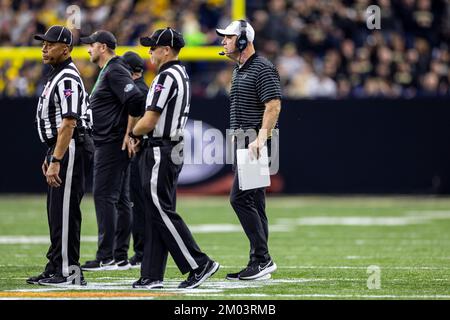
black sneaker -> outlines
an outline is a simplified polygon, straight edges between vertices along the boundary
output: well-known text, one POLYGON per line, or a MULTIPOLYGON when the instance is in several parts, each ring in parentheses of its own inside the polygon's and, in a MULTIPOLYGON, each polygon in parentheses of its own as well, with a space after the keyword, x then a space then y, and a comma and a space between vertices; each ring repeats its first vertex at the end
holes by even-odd
POLYGON ((126 260, 121 260, 115 263, 116 268, 113 270, 127 270, 131 268, 131 266, 128 260, 129 259, 124 259, 126 260))
POLYGON ((231 281, 238 280, 239 280, 239 276, 241 272, 245 270, 244 268, 242 271, 234 273, 229 273, 226 275, 226 279, 229 280, 233 280, 231 281))
POLYGON ((192 289, 197 287, 214 274, 220 268, 220 264, 211 260, 202 266, 190 272, 190 273, 186 281, 181 282, 178 288, 187 289, 192 289))
POLYGON ((252 263, 244 270, 240 272, 239 277, 240 280, 254 280, 259 279, 266 276, 276 271, 277 267, 275 263, 271 260, 263 262, 257 262, 257 261, 252 263))
POLYGON ((163 286, 163 281, 157 280, 153 280, 149 278, 146 278, 142 277, 131 285, 134 288, 157 289, 161 289, 165 286, 163 286))
MULTIPOLYGON (((226 275, 226 279, 228 280, 235 281, 241 280, 240 277, 241 273, 247 270, 247 269, 251 264, 251 262, 249 262, 246 268, 245 268, 238 272, 234 273, 229 273, 226 275)), ((271 274, 269 273, 256 279, 254 280, 266 280, 271 279, 271 274)))
POLYGON ((100 261, 96 260, 88 261, 83 265, 82 264, 81 269, 84 271, 99 271, 112 270, 116 270, 117 268, 116 263, 114 259, 108 259, 110 260, 100 261))
POLYGON ((130 258, 129 262, 131 266, 131 268, 140 268, 142 261, 142 259, 137 257, 137 255, 134 255, 134 256, 130 258))
POLYGON ((33 284, 38 285, 40 280, 47 279, 47 278, 51 278, 54 274, 48 273, 44 271, 44 272, 36 276, 28 278, 26 281, 29 284, 33 284))
POLYGON ((229 273, 226 275, 226 279, 229 280, 233 280, 231 281, 238 280, 239 280, 239 276, 242 272, 246 270, 248 266, 250 266, 252 263, 252 261, 250 260, 245 268, 238 272, 234 273, 229 273))
MULTIPOLYGON (((54 275, 53 277, 40 280, 39 283, 40 285, 53 286, 60 286, 77 285, 75 278, 74 280, 68 278, 70 277, 65 277, 61 275, 54 275)), ((79 285, 84 286, 88 285, 86 281, 85 281, 83 276, 81 276, 80 283, 79 285)))

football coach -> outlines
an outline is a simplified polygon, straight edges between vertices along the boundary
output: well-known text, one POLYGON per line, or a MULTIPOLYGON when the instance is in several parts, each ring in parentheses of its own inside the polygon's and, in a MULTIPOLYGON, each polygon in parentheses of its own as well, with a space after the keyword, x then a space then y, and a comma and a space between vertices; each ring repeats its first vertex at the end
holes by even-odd
MULTIPOLYGON (((253 129, 257 134, 256 139, 250 143, 245 142, 244 147, 248 147, 250 156, 258 158, 261 149, 267 144, 270 153, 272 130, 277 128, 277 122, 281 107, 281 92, 280 77, 274 65, 265 58, 256 54, 253 43, 255 36, 254 30, 250 24, 244 20, 238 20, 233 22, 224 29, 216 29, 217 34, 223 38, 222 43, 224 51, 219 54, 226 56, 237 63, 233 71, 230 98, 230 129, 235 132, 240 129, 242 133, 253 129)), ((268 222, 265 210, 265 188, 260 188, 243 191, 239 189, 238 173, 236 169, 230 197, 230 202, 237 215, 250 243, 250 255, 247 267, 239 272, 227 274, 227 280, 253 280, 263 278, 269 278, 277 268, 269 253, 268 244, 268 222)), ((239 139, 233 139, 233 143, 237 145, 239 139)), ((236 145, 232 146, 236 149, 236 145)))
POLYGON ((98 248, 95 260, 87 261, 81 268, 87 271, 110 270, 125 270, 131 268, 127 258, 131 232, 131 207, 129 191, 129 166, 131 151, 127 153, 128 138, 128 129, 141 116, 141 108, 145 101, 145 96, 135 85, 128 67, 122 59, 114 53, 117 43, 113 34, 107 31, 100 30, 87 37, 83 37, 79 40, 84 44, 89 45, 88 51, 91 61, 99 66, 101 70, 90 96, 90 104, 94 121, 93 134, 95 148, 94 165, 93 193, 98 225, 98 248))

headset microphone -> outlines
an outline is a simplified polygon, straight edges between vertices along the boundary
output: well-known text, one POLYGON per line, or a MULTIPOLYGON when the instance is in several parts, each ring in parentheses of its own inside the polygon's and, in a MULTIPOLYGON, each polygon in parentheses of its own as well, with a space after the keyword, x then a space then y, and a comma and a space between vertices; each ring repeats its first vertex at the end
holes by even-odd
POLYGON ((234 51, 227 52, 227 53, 223 51, 218 53, 219 55, 223 56, 229 54, 235 53, 236 52, 240 50, 232 50, 234 51))

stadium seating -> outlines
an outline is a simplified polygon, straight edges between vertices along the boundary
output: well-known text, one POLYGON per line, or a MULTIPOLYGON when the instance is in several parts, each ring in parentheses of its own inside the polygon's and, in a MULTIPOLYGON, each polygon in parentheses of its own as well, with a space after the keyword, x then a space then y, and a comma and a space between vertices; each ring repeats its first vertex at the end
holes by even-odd
MULTIPOLYGON (((257 51, 275 63, 281 75, 285 97, 293 99, 306 98, 369 98, 376 97, 399 98, 430 97, 450 97, 450 51, 450 3, 442 0, 382 0, 376 1, 324 0, 306 1, 278 0, 262 1, 246 0, 246 15, 257 33, 255 44, 257 51), (381 14, 381 30, 369 30, 366 25, 366 8, 373 3, 379 5, 381 14)), ((230 1, 220 0, 196 1, 188 0, 170 1, 166 0, 110 1, 87 0, 77 2, 81 7, 82 17, 81 30, 73 30, 77 38, 98 29, 107 29, 115 34, 120 45, 137 46, 139 37, 159 27, 169 25, 184 33, 188 46, 221 45, 214 31, 217 26, 225 26, 230 20, 230 1)), ((0 47, 40 46, 39 42, 33 41, 32 34, 45 31, 48 25, 65 23, 66 9, 71 3, 67 1, 25 1, 5 0, 0 2, 0 47)), ((0 96, 17 97, 35 96, 42 87, 46 70, 39 61, 16 60, 18 59, 0 59, 0 96)), ((227 94, 231 64, 222 62, 188 62, 188 69, 193 81, 193 94, 202 97, 213 97, 227 94)), ((85 60, 76 60, 77 64, 85 78, 88 89, 92 87, 97 74, 97 67, 85 60)), ((146 81, 150 82, 154 74, 152 67, 147 62, 146 81)))

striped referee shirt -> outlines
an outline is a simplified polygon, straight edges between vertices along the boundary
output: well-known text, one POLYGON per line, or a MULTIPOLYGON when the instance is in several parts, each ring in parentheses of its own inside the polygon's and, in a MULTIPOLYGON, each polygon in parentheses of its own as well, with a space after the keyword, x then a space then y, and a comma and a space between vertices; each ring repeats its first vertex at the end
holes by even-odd
POLYGON ((69 58, 57 66, 50 72, 48 80, 39 99, 36 116, 36 121, 38 133, 41 141, 50 144, 54 143, 63 118, 69 117, 77 119, 77 127, 91 128, 91 113, 89 109, 88 97, 82 80, 79 72, 71 58, 69 58))
POLYGON ((265 103, 271 100, 282 98, 281 91, 280 78, 278 72, 273 64, 265 58, 254 53, 241 67, 237 66, 233 70, 231 91, 230 94, 230 129, 242 129, 246 130, 251 129, 259 130, 262 125, 263 116, 265 109, 265 103))
POLYGON ((186 124, 189 112, 191 97, 191 91, 189 79, 184 66, 178 61, 170 61, 161 66, 158 74, 153 81, 148 93, 146 103, 146 110, 161 113, 160 118, 154 130, 147 135, 151 139, 170 139, 174 140, 183 135, 183 130, 186 124))

